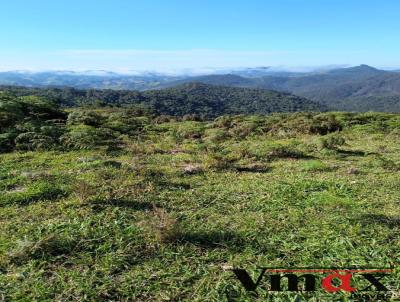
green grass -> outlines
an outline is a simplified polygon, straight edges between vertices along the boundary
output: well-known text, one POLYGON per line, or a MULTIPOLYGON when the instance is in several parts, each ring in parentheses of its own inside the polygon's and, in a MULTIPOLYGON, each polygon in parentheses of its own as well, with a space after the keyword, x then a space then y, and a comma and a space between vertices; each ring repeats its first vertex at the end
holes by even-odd
POLYGON ((328 171, 332 169, 330 166, 319 160, 311 160, 304 162, 301 166, 303 171, 308 172, 321 172, 328 171))
MULTIPOLYGON (((205 122, 176 122, 157 125, 143 139, 132 141, 121 151, 94 150, 9 153, 0 155, 0 300, 11 301, 227 301, 226 292, 237 296, 236 301, 267 301, 266 292, 260 289, 258 298, 246 293, 227 266, 238 266, 256 272, 256 266, 296 267, 301 266, 332 267, 360 266, 379 267, 395 266, 398 270, 392 277, 392 287, 399 292, 400 226, 400 176, 400 140, 396 132, 364 132, 366 125, 346 128, 341 134, 347 143, 334 151, 319 148, 320 136, 307 134, 264 134, 257 132, 241 137, 222 135, 219 129, 205 122), (187 166, 197 167, 187 174, 187 166)), ((345 294, 326 294, 321 291, 311 295, 298 293, 306 301, 355 301, 345 294)), ((295 301, 296 294, 283 293, 274 297, 273 301, 295 301)))

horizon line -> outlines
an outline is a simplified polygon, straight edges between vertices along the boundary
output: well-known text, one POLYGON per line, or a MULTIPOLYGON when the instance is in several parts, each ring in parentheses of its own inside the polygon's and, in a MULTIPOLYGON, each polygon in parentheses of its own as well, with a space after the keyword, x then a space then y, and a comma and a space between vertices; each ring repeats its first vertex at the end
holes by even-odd
POLYGON ((121 68, 111 69, 98 68, 100 69, 78 68, 46 68, 6 69, 0 69, 0 73, 44 73, 48 72, 71 73, 91 73, 89 72, 108 73, 118 75, 140 75, 146 73, 150 74, 169 75, 202 74, 241 71, 248 69, 248 70, 261 69, 269 70, 271 72, 307 73, 316 72, 320 72, 332 70, 366 66, 380 70, 387 71, 391 71, 400 70, 400 67, 392 66, 380 66, 365 64, 335 64, 313 65, 274 65, 264 66, 261 64, 258 66, 248 66, 226 67, 206 67, 193 68, 189 67, 187 68, 147 69, 140 68, 136 69, 125 69, 121 68))

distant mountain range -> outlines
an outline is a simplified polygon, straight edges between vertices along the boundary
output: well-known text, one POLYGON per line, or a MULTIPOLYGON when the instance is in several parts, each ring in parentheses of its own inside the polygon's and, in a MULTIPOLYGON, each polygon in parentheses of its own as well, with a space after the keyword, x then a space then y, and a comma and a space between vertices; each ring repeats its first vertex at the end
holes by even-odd
POLYGON ((365 65, 355 67, 339 68, 329 67, 316 70, 297 72, 276 69, 268 67, 248 68, 229 70, 221 70, 212 74, 197 76, 191 76, 186 74, 174 75, 168 75, 157 73, 121 74, 104 71, 72 72, 47 72, 37 73, 18 71, 20 72, 0 72, 0 85, 14 85, 30 87, 63 87, 67 86, 82 89, 94 88, 99 89, 138 90, 142 91, 174 87, 185 83, 196 82, 212 85, 273 90, 294 94, 306 98, 335 110, 360 111, 377 111, 400 112, 400 72, 381 70, 365 65))
POLYGON ((79 72, 65 71, 43 72, 9 71, 11 72, 0 72, 0 85, 10 85, 30 87, 70 87, 82 89, 87 89, 91 88, 98 89, 116 89, 145 90, 159 87, 163 84, 185 78, 185 76, 173 76, 155 73, 145 73, 134 75, 126 74, 128 75, 104 71, 95 71, 79 72))
POLYGON ((92 88, 99 89, 107 89, 146 90, 160 88, 165 86, 169 86, 176 81, 193 82, 195 79, 195 74, 210 75, 225 75, 229 74, 249 78, 254 78, 271 75, 278 76, 286 76, 291 77, 304 75, 304 72, 296 72, 268 67, 259 67, 257 68, 225 69, 212 70, 214 69, 199 71, 186 70, 173 74, 153 72, 129 72, 122 74, 103 70, 73 71, 51 71, 43 72, 21 71, 14 71, 0 72, 0 85, 13 85, 29 87, 70 87, 84 89, 92 88))
POLYGON ((309 99, 328 106, 332 109, 350 111, 379 111, 400 112, 400 73, 393 71, 384 71, 365 65, 355 67, 336 69, 318 73, 308 73, 300 75, 280 76, 272 75, 254 78, 245 77, 237 75, 213 75, 201 76, 189 79, 183 79, 163 84, 173 86, 188 81, 197 81, 208 84, 242 87, 270 89, 280 91, 289 92, 309 99))

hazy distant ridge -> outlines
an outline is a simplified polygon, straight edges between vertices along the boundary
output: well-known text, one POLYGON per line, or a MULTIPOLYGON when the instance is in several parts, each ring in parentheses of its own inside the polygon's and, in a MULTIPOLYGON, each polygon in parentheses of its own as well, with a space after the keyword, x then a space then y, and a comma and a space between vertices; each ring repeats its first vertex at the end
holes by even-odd
POLYGON ((400 112, 400 73, 396 71, 390 71, 380 70, 364 64, 356 67, 340 68, 327 67, 306 72, 296 72, 266 67, 237 69, 216 71, 212 74, 197 76, 190 76, 186 74, 171 75, 154 72, 147 72, 132 74, 121 74, 105 71, 95 71, 77 72, 65 71, 36 73, 23 71, 0 73, 0 85, 13 85, 29 87, 72 87, 82 89, 102 89, 135 90, 140 91, 172 87, 191 82, 199 82, 211 85, 251 88, 259 88, 287 92, 304 97, 337 110, 364 111, 379 111, 400 112), (230 73, 219 74, 226 71, 230 73))

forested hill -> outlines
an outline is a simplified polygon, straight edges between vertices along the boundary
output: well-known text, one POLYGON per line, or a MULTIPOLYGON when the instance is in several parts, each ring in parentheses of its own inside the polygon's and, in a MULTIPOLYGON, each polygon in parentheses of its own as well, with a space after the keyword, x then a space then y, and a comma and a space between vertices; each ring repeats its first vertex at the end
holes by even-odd
POLYGON ((151 108, 161 114, 180 116, 187 114, 195 114, 206 117, 213 117, 226 114, 264 114, 275 112, 318 111, 325 111, 327 107, 304 98, 285 93, 268 90, 208 85, 200 83, 187 83, 171 88, 156 90, 151 90, 143 92, 124 90, 80 90, 72 88, 41 88, 5 87, 0 87, 0 90, 6 91, 17 96, 36 95, 54 101, 66 107, 91 104, 100 105, 140 105, 151 108))
MULTIPOLYGON (((140 75, 124 75, 107 72, 94 73, 58 72, 43 72, 39 73, 19 72, 0 72, 0 84, 29 87, 38 87, 46 90, 42 91, 38 90, 34 93, 50 93, 59 98, 60 92, 55 90, 50 91, 45 87, 72 87, 80 91, 70 90, 62 88, 61 97, 63 103, 69 105, 74 104, 75 99, 63 96, 70 93, 78 95, 77 99, 82 100, 97 98, 111 104, 122 97, 123 104, 127 100, 138 99, 144 100, 146 95, 137 91, 172 88, 187 83, 198 82, 209 85, 271 90, 290 93, 324 105, 334 110, 363 112, 368 111, 400 112, 400 72, 381 70, 365 65, 354 67, 317 70, 306 72, 277 72, 267 68, 232 71, 226 70, 226 74, 214 73, 208 75, 194 76, 187 75, 171 76, 159 74, 147 73, 140 75), (116 92, 104 89, 125 90, 116 92), (88 89, 98 89, 102 92, 94 91, 88 89)), ((167 91, 159 94, 166 95, 167 91)))
POLYGON ((189 83, 166 89, 147 91, 143 93, 146 103, 163 112, 173 115, 175 114, 180 115, 188 113, 205 114, 208 116, 214 116, 226 114, 265 114, 273 112, 319 111, 326 110, 325 106, 316 103, 307 99, 286 93, 260 89, 254 89, 217 86, 198 83, 189 83))
POLYGON ((400 112, 400 73, 381 70, 365 65, 355 67, 336 69, 325 72, 297 75, 278 76, 272 75, 254 78, 250 78, 232 74, 222 75, 211 75, 195 77, 190 79, 181 79, 174 82, 164 83, 164 87, 168 85, 175 85, 183 83, 186 81, 197 81, 208 84, 238 87, 270 89, 278 91, 283 91, 307 98, 316 102, 326 105, 335 110, 348 111, 357 111, 361 112, 370 111, 400 112))

